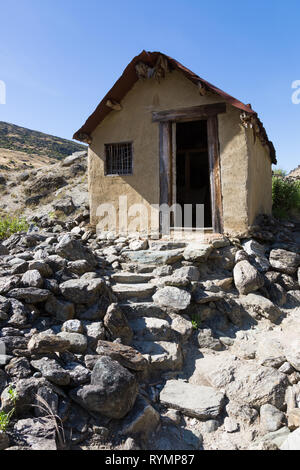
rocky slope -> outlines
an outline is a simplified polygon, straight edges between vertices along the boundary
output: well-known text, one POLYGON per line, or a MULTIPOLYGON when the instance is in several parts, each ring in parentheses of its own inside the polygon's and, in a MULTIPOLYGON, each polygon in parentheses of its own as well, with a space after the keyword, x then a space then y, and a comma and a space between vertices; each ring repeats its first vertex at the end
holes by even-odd
POLYGON ((296 226, 265 217, 259 218, 249 239, 218 238, 210 243, 192 243, 141 239, 136 236, 117 236, 110 232, 96 234, 88 224, 88 208, 69 197, 79 191, 76 184, 69 184, 84 178, 85 156, 76 155, 55 167, 53 174, 37 172, 18 180, 24 194, 22 200, 31 222, 30 232, 13 235, 0 244, 0 377, 1 411, 8 412, 16 406, 10 426, 0 434, 0 447, 12 449, 135 449, 168 450, 258 449, 299 448, 300 402, 300 346, 299 233, 296 226), (26 199, 38 197, 35 206, 26 199), (58 198, 62 188, 69 193, 58 198))
POLYGON ((22 152, 24 156, 45 157, 48 159, 62 159, 74 152, 78 151, 82 151, 87 148, 83 145, 72 141, 22 127, 13 124, 0 121, 0 157, 3 150, 7 149, 11 151, 22 152))

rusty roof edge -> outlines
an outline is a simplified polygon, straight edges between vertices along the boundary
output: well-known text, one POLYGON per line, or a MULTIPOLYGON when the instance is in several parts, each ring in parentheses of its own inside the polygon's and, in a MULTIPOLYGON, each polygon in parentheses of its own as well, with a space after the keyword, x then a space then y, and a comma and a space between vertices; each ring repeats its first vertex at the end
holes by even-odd
POLYGON ((181 71, 187 78, 196 84, 201 83, 205 85, 209 90, 219 95, 227 102, 231 105, 255 117, 261 133, 266 142, 270 152, 271 162, 277 164, 276 153, 273 143, 269 140, 265 129, 256 112, 250 106, 243 103, 227 93, 207 81, 203 79, 176 60, 160 52, 148 52, 144 50, 133 58, 131 62, 127 65, 119 79, 115 83, 111 89, 107 93, 96 108, 83 125, 78 131, 74 133, 73 138, 80 141, 88 142, 91 134, 100 123, 109 113, 112 110, 106 106, 107 99, 121 101, 138 79, 135 66, 139 61, 144 61, 150 65, 154 64, 159 55, 165 57, 174 68, 181 71))

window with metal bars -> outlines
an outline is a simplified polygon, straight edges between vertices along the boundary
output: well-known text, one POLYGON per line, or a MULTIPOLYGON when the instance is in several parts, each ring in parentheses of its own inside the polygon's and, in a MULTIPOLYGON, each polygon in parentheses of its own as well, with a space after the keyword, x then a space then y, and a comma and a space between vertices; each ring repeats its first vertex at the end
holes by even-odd
POLYGON ((106 175, 128 175, 132 174, 132 142, 127 142, 125 143, 105 144, 106 168, 106 175))

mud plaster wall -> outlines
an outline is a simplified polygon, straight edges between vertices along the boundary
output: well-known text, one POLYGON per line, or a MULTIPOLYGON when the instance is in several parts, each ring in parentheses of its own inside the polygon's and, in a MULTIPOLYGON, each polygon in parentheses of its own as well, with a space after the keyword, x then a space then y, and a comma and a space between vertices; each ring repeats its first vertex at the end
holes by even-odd
MULTIPOLYGON (((92 135, 93 140, 89 150, 89 187, 91 214, 91 223, 96 224, 98 220, 96 211, 99 204, 111 203, 115 206, 118 216, 119 196, 126 195, 128 199, 128 205, 143 203, 148 210, 148 220, 150 224, 151 204, 159 204, 159 132, 158 123, 152 123, 152 111, 158 111, 214 103, 222 101, 218 95, 204 96, 200 95, 196 86, 179 72, 175 71, 166 75, 166 78, 159 83, 154 79, 137 82, 124 98, 121 103, 124 108, 120 111, 112 111, 95 130, 92 135), (133 141, 133 175, 123 176, 105 176, 105 166, 104 143, 133 141)), ((227 104, 227 113, 219 116, 219 132, 222 188, 223 196, 224 231, 233 232, 245 231, 248 223, 247 204, 247 144, 245 130, 240 124, 239 111, 227 104)), ((153 230, 158 228, 158 211, 152 211, 152 219, 156 221, 153 230)))
POLYGON ((253 132, 249 128, 246 132, 249 158, 248 161, 248 215, 249 225, 253 224, 256 216, 262 213, 271 214, 272 210, 272 165, 268 148, 262 145, 258 138, 254 141, 253 132))

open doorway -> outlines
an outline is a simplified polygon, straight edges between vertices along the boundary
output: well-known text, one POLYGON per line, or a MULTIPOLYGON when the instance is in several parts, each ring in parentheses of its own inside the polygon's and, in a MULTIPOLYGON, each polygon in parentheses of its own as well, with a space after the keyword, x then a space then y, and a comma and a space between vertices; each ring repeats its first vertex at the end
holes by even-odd
POLYGON ((202 120, 176 123, 176 201, 182 208, 183 218, 184 216, 184 204, 192 204, 192 228, 199 228, 196 224, 196 204, 204 204, 204 228, 212 228, 212 213, 210 179, 209 163, 208 144, 207 120, 202 120))

